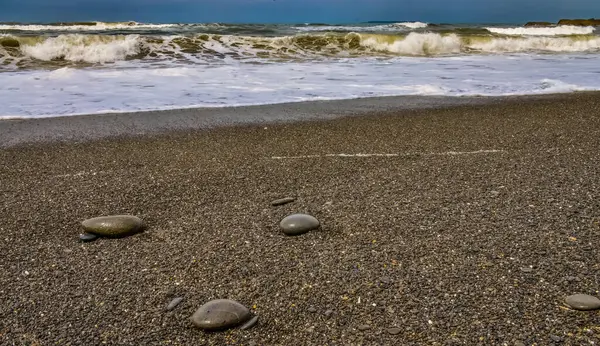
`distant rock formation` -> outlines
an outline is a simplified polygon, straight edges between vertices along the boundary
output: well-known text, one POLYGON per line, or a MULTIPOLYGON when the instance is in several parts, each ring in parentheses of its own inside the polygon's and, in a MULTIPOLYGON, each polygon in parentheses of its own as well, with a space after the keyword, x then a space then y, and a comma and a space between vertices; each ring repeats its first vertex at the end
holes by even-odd
POLYGON ((600 19, 596 19, 592 18, 590 19, 561 19, 558 23, 558 25, 564 25, 583 26, 600 26, 600 19))
POLYGON ((528 22, 523 26, 526 27, 548 27, 555 26, 555 24, 550 22, 528 22))
POLYGON ((546 27, 555 26, 555 24, 550 22, 528 22, 523 26, 526 27, 546 27))

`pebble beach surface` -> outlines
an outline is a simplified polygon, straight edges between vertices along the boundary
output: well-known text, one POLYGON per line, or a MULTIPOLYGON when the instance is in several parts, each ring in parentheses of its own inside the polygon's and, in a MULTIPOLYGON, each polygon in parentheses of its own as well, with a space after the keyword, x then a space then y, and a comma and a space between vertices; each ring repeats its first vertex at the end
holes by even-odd
POLYGON ((587 345, 600 342, 600 312, 572 310, 564 298, 579 293, 599 297, 600 283, 600 93, 577 93, 566 95, 508 98, 504 101, 429 109, 388 110, 359 116, 317 121, 236 126, 84 141, 23 144, 0 149, 0 345, 550 345, 554 344, 587 345), (204 333, 189 318, 204 304, 215 299, 232 299, 260 318, 253 328, 204 333), (80 241, 81 221, 103 215, 134 215, 145 221, 146 231, 118 239, 101 237, 91 242, 80 241), (318 219, 321 227, 291 238, 281 232, 280 222, 291 214, 308 214, 318 219), (285 204, 271 203, 292 196, 294 200, 285 204))

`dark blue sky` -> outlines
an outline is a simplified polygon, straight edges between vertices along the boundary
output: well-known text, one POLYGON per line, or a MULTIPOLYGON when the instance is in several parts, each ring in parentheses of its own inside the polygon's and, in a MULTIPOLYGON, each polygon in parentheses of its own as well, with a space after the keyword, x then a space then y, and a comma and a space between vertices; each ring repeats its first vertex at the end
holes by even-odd
POLYGON ((313 22, 344 23, 374 20, 411 20, 431 22, 464 23, 470 22, 483 23, 519 23, 529 21, 555 21, 561 18, 581 18, 600 17, 600 0, 0 0, 0 21, 41 22, 98 20, 103 21, 123 21, 132 20, 140 22, 243 22, 288 23, 313 22))

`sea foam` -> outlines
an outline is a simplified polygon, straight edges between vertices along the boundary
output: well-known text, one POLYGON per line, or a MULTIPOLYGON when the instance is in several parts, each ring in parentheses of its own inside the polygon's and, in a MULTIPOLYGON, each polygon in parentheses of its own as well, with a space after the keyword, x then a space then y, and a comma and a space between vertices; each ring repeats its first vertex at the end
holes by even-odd
POLYGON ((485 56, 474 56, 427 58, 410 58, 404 57, 382 60, 375 58, 341 59, 324 62, 293 62, 262 64, 246 63, 230 63, 214 64, 209 67, 198 65, 177 65, 161 68, 136 67, 128 66, 97 69, 66 68, 50 71, 2 72, 2 91, 0 95, 0 117, 35 117, 110 112, 118 112, 198 107, 218 107, 318 100, 400 95, 444 95, 455 96, 478 95, 509 95, 569 92, 583 90, 600 90, 600 81, 596 74, 600 61, 599 57, 588 55, 555 56, 549 55, 485 56))
POLYGON ((581 35, 588 35, 594 33, 595 28, 590 26, 586 27, 570 26, 559 26, 555 27, 525 27, 507 28, 491 27, 485 28, 490 32, 498 34, 516 36, 558 36, 581 35))

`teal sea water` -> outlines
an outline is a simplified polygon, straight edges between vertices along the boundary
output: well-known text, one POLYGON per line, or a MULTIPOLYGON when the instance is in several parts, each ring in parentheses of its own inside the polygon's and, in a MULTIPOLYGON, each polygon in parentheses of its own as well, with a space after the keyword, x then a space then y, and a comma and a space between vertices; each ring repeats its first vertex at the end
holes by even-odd
POLYGON ((0 117, 39 117, 88 113, 134 111, 188 107, 212 107, 395 95, 494 95, 529 94, 600 89, 600 35, 595 26, 575 26, 527 27, 516 25, 470 25, 411 22, 388 22, 333 25, 325 23, 271 24, 233 24, 211 23, 189 24, 121 22, 117 23, 88 22, 38 24, 0 23, 0 117))

